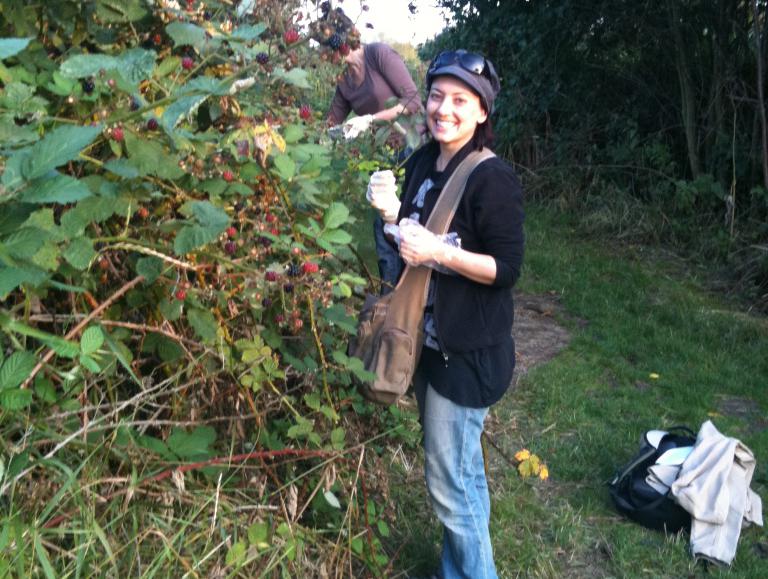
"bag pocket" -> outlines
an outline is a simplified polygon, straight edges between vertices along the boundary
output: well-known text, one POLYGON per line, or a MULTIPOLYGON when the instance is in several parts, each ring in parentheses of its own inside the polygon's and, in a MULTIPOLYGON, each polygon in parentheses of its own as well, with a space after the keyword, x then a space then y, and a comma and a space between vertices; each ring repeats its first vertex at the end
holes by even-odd
POLYGON ((372 386, 372 390, 400 394, 405 393, 412 377, 415 363, 414 346, 413 338, 407 333, 399 329, 392 328, 381 333, 379 342, 373 362, 373 366, 370 370, 376 373, 377 377, 372 386))

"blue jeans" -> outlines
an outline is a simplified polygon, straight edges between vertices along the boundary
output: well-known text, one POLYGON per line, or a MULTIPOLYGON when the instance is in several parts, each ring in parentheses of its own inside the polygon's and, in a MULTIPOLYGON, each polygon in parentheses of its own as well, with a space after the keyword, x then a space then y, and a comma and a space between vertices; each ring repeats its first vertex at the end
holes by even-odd
POLYGON ((377 215, 373 223, 375 246, 378 258, 379 275, 381 279, 381 285, 380 294, 384 295, 390 292, 397 283, 403 264, 398 252, 387 240, 383 229, 384 223, 382 217, 377 215))
POLYGON ((440 572, 441 579, 467 578, 472 579, 497 579, 489 531, 490 499, 485 473, 481 442, 484 421, 489 408, 471 408, 459 406, 439 394, 421 378, 414 381, 424 437, 426 483, 433 507, 444 528, 440 572))

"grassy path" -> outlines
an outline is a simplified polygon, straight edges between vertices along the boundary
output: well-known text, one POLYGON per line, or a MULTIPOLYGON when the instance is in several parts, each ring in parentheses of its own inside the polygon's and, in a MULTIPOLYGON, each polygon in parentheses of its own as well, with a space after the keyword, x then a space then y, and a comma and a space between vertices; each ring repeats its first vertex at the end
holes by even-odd
MULTIPOLYGON (((642 247, 625 247, 581 239, 572 224, 529 207, 527 259, 519 293, 557 295, 565 313, 555 316, 571 333, 571 344, 551 361, 531 369, 494 410, 489 432, 509 453, 526 446, 546 460, 552 477, 548 483, 520 479, 492 449, 491 483, 494 495, 493 534, 501 577, 697 577, 701 576, 768 577, 768 534, 761 528, 745 529, 730 573, 692 562, 686 536, 666 537, 619 518, 612 509, 604 484, 616 467, 632 455, 644 430, 685 423, 697 431, 702 422, 710 419, 722 433, 741 439, 757 456, 757 469, 751 488, 768 500, 768 319, 745 315, 704 290, 684 264, 642 247)), ((397 496, 405 545, 401 554, 404 564, 426 570, 436 555, 437 532, 426 508, 418 474, 403 471, 407 491, 397 496), (430 537, 433 548, 425 549, 424 537, 430 537)))

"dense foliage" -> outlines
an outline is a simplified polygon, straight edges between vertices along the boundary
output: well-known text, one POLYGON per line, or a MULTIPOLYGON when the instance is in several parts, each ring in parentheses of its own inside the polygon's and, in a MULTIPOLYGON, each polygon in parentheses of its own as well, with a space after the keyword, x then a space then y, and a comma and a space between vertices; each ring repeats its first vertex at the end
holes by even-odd
POLYGON ((268 0, 231 1, 60 0, 36 3, 7 0, 0 13, 0 373, 0 575, 219 575, 240 571, 248 576, 379 575, 390 561, 379 539, 388 535, 386 503, 387 482, 366 442, 372 437, 398 437, 398 410, 377 412, 360 399, 351 380, 368 378, 359 361, 345 356, 345 343, 354 326, 355 295, 370 281, 349 231, 360 213, 366 173, 392 155, 384 146, 388 129, 350 145, 331 139, 312 95, 313 82, 333 83, 344 45, 329 42, 312 48, 303 30, 328 12, 328 3, 268 0))
POLYGON ((496 125, 503 151, 537 176, 528 189, 556 199, 559 205, 582 211, 586 224, 632 239, 670 241, 705 260, 713 268, 728 268, 730 279, 755 302, 768 307, 768 149, 764 101, 767 11, 764 0, 643 0, 543 1, 511 0, 502 4, 486 0, 442 0, 438 3, 452 14, 455 26, 421 49, 426 58, 442 47, 465 47, 489 54, 502 76, 503 92, 497 102, 496 125))

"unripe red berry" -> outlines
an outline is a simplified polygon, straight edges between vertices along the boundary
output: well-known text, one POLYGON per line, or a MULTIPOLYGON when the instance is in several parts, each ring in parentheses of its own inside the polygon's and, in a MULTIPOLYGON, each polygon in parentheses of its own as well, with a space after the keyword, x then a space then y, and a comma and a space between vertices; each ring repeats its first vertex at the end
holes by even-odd
POLYGON ((284 316, 281 314, 277 314, 275 317, 275 319, 276 323, 281 324, 284 322, 284 316))
POLYGON ((157 33, 155 35, 154 33, 153 40, 154 44, 159 45, 162 43, 162 38, 161 34, 157 33))
POLYGON ((145 207, 140 207, 137 211, 137 216, 141 219, 146 219, 149 215, 149 210, 145 207))
POLYGON ((277 219, 277 218, 274 214, 268 213, 265 216, 265 220, 269 223, 274 223, 277 219))
POLYGON ((318 264, 311 262, 305 262, 302 266, 302 270, 306 273, 308 274, 315 273, 320 270, 318 264))
POLYGON ((157 119, 153 118, 150 118, 147 122, 147 129, 152 131, 157 130, 159 125, 157 119))
POLYGON ((267 271, 265 274, 265 279, 270 282, 273 282, 277 280, 277 273, 273 271, 267 271))
POLYGON ((287 29, 284 34, 284 40, 286 44, 292 44, 298 41, 300 37, 299 32, 294 29, 287 29))
POLYGON ((310 119, 312 115, 312 111, 310 106, 306 104, 305 104, 300 107, 299 111, 299 115, 301 119, 306 120, 310 119))
POLYGON ((232 226, 231 225, 228 229, 227 227, 226 233, 229 238, 234 238, 236 237, 238 232, 236 228, 232 226))
POLYGON ((186 297, 186 292, 184 289, 180 288, 178 289, 177 289, 174 295, 176 299, 180 301, 184 301, 186 297))
POLYGON ((293 323, 294 324, 294 328, 297 330, 301 329, 303 326, 303 320, 299 318, 296 318, 293 323))
POLYGON ((99 268, 102 270, 107 270, 109 267, 109 263, 107 259, 103 257, 99 259, 98 264, 99 268))
POLYGON ((122 128, 123 127, 116 127, 112 130, 111 135, 113 140, 118 141, 118 142, 123 141, 124 137, 124 132, 122 128))
POLYGON ((237 249, 237 245, 233 242, 229 241, 224 244, 224 249, 226 253, 231 255, 235 253, 237 249))
POLYGON ((225 170, 222 174, 222 178, 227 182, 231 182, 234 180, 234 176, 233 172, 229 170, 225 170))
POLYGON ((184 57, 181 62, 182 68, 186 70, 191 70, 194 66, 194 60, 190 57, 184 57))

